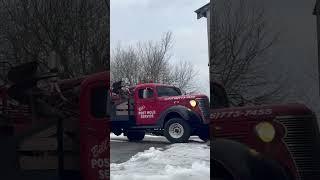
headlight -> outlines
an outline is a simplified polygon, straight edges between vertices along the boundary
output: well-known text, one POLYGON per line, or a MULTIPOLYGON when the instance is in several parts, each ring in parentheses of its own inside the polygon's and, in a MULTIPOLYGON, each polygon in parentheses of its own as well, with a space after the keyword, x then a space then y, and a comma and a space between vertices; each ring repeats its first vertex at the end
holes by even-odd
POLYGON ((190 104, 193 108, 196 107, 197 103, 197 102, 198 101, 192 100, 189 102, 190 104))
POLYGON ((260 139, 264 142, 270 142, 274 139, 275 135, 275 131, 274 127, 271 123, 267 122, 262 122, 255 126, 256 130, 256 131, 260 139))

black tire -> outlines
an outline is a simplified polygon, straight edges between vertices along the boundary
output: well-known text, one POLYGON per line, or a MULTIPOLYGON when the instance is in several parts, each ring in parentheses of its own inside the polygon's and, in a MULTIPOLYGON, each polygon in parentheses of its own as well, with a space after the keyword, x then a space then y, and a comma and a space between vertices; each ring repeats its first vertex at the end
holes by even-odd
POLYGON ((191 135, 192 131, 191 127, 190 127, 189 123, 184 120, 180 118, 172 118, 165 123, 164 130, 164 136, 172 143, 187 143, 191 135), (174 135, 175 134, 177 135, 174 135))
POLYGON ((135 142, 143 140, 145 136, 145 131, 128 131, 127 134, 126 134, 129 141, 133 141, 135 142))
POLYGON ((244 145, 240 143, 228 140, 214 140, 211 145, 211 164, 213 164, 211 176, 215 179, 231 180, 235 180, 234 176, 238 180, 253 180, 257 179, 262 180, 288 180, 288 176, 281 166, 273 160, 265 158, 262 155, 253 153, 244 145))
POLYGON ((198 133, 198 137, 205 142, 207 142, 210 138, 209 128, 204 128, 200 129, 198 133))
POLYGON ((113 131, 112 132, 117 136, 118 136, 122 134, 122 130, 119 128, 115 128, 111 130, 113 131))
POLYGON ((199 138, 205 142, 207 142, 209 139, 209 134, 202 133, 198 135, 199 138))

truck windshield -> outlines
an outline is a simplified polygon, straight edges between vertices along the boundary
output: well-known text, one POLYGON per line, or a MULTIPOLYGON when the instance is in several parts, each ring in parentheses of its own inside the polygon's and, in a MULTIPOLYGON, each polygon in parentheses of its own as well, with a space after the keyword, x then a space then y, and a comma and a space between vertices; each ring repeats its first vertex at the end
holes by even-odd
POLYGON ((182 95, 181 91, 179 91, 181 90, 175 87, 170 87, 160 86, 162 87, 157 87, 158 97, 171 96, 177 96, 182 95))

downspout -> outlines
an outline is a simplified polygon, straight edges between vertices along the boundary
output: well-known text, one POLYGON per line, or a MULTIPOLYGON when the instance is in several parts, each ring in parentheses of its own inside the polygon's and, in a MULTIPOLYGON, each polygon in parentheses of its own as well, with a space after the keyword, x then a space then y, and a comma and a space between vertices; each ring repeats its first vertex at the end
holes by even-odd
POLYGON ((317 39, 318 55, 318 78, 319 94, 320 96, 320 19, 319 14, 320 16, 319 7, 320 9, 319 5, 320 1, 318 0, 317 1, 313 11, 313 15, 317 16, 316 17, 317 34, 317 39))

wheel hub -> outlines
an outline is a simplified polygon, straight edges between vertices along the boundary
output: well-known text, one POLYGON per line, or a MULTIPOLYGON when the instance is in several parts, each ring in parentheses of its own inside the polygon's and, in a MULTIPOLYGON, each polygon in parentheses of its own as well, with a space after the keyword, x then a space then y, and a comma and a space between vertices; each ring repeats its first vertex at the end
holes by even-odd
POLYGON ((178 123, 174 123, 170 125, 169 128, 169 133, 172 138, 180 138, 182 137, 184 133, 184 129, 182 125, 178 123))

